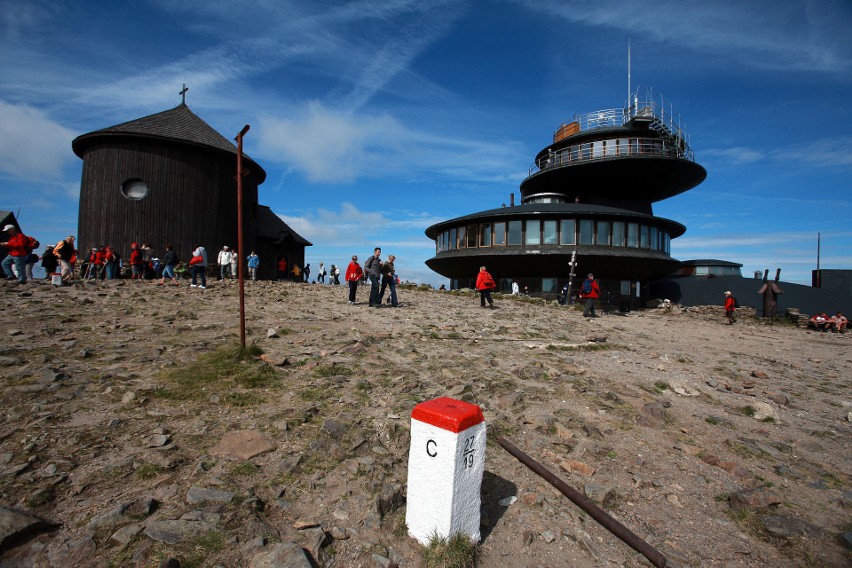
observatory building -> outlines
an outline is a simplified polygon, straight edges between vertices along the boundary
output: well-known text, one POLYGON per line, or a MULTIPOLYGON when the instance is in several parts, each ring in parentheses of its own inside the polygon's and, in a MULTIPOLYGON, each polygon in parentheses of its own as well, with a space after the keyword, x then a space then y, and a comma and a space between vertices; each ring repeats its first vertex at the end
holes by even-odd
POLYGON ((695 161, 686 131, 680 120, 659 101, 637 91, 624 108, 608 109, 575 116, 570 123, 562 124, 553 135, 553 141, 536 155, 528 176, 520 185, 520 203, 484 211, 438 223, 427 228, 426 235, 436 243, 436 255, 425 262, 431 269, 451 280, 451 289, 471 287, 480 266, 485 265, 497 281, 500 291, 510 291, 512 280, 536 296, 554 298, 571 280, 574 291, 587 273, 594 273, 602 288, 601 300, 624 310, 641 307, 647 298, 648 281, 673 273, 681 264, 670 255, 670 240, 684 234, 686 227, 675 221, 653 215, 652 204, 694 188, 706 178, 706 170, 695 161), (572 279, 571 255, 576 255, 576 275, 572 279))

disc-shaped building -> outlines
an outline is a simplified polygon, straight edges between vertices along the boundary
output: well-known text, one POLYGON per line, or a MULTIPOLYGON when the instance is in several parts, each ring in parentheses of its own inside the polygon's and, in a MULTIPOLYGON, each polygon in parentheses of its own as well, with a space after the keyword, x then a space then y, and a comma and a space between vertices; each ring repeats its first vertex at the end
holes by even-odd
MULTIPOLYGON (((83 160, 77 245, 80 252, 103 245, 110 246, 127 260, 132 242, 149 242, 157 255, 162 255, 166 244, 173 244, 180 259, 187 263, 194 245, 204 245, 212 262, 221 246, 238 247, 237 166, 237 147, 196 115, 183 103, 173 109, 81 135, 72 142, 72 149, 83 160)), ((243 232, 245 255, 254 249, 261 258, 259 277, 276 278, 276 261, 283 256, 290 266, 303 266, 305 246, 312 245, 294 231, 267 207, 258 204, 258 187, 267 178, 264 169, 248 156, 243 156, 243 232)))
POLYGON ((625 309, 643 305, 649 280, 671 273, 681 264, 670 255, 670 241, 686 232, 681 223, 653 215, 652 204, 693 188, 704 180, 707 172, 696 162, 683 125, 662 105, 636 92, 624 108, 602 110, 575 116, 572 122, 562 125, 553 136, 553 142, 538 153, 526 179, 520 185, 521 203, 475 213, 432 225, 425 234, 436 243, 436 255, 425 262, 430 268, 451 280, 451 289, 471 287, 480 266, 485 265, 494 277, 501 291, 510 291, 513 279, 533 294, 553 298, 571 279, 571 256, 575 253, 577 266, 573 289, 591 271, 600 282, 603 300, 625 309))

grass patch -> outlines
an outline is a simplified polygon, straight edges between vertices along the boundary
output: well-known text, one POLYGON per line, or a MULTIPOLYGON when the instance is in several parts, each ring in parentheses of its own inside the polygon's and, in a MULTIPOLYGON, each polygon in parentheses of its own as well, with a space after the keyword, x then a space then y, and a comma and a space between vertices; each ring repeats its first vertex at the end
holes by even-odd
MULTIPOLYGON (((160 373, 159 378, 166 385, 153 391, 154 396, 176 401, 203 400, 214 394, 222 393, 224 399, 232 397, 234 388, 240 387, 248 389, 270 387, 280 384, 275 370, 256 358, 263 352, 255 345, 244 348, 238 345, 232 345, 214 350, 202 355, 194 362, 183 368, 171 369, 160 373)), ((245 401, 237 397, 229 402, 237 406, 243 405, 245 401)))
POLYGON ((321 402, 331 397, 333 393, 328 388, 308 386, 298 391, 297 395, 302 400, 312 402, 321 402))
POLYGON ((738 410, 744 415, 749 417, 753 417, 754 416, 756 411, 754 407, 748 405, 746 406, 740 407, 738 410))
POLYGON ((661 393, 671 388, 669 384, 663 381, 655 381, 654 386, 655 390, 661 393))
POLYGON ((254 476, 260 472, 260 468, 254 464, 250 462, 241 462, 243 463, 234 464, 231 468, 231 474, 238 476, 254 476))
POLYGON ((762 533, 761 525, 759 517, 755 511, 747 508, 742 509, 730 509, 726 512, 730 519, 740 526, 741 529, 752 534, 758 535, 762 533))
POLYGON ((209 564, 210 560, 213 558, 226 547, 227 541, 224 533, 218 530, 214 530, 198 536, 189 544, 189 548, 185 554, 180 555, 181 558, 180 563, 181 568, 200 568, 209 564))
POLYGON ((158 465, 149 463, 145 463, 138 467, 135 471, 136 476, 143 480, 148 480, 152 479, 158 475, 163 471, 162 467, 158 465))
POLYGON ((55 494, 54 488, 47 487, 38 490, 27 499, 27 504, 28 508, 33 509, 37 508, 49 502, 54 500, 55 494))
POLYGON ((335 376, 351 376, 355 373, 352 369, 343 365, 331 364, 333 365, 317 366, 313 371, 316 376, 324 378, 335 376))
POLYGON ((423 552, 423 560, 426 568, 473 568, 475 564, 476 547, 467 536, 457 533, 448 539, 440 538, 436 535, 432 536, 428 545, 423 552))
POLYGON ((721 419, 717 417, 713 416, 709 416, 705 418, 705 422, 712 425, 718 425, 721 421, 721 419))
POLYGON ((242 408, 254 406, 259 404, 264 400, 263 397, 257 394, 249 392, 229 392, 221 398, 222 402, 233 407, 242 408))

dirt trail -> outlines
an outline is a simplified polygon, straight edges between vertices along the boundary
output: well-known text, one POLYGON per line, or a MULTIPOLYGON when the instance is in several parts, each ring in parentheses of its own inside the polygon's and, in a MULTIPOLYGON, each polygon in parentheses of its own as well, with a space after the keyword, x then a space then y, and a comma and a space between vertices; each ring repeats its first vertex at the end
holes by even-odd
POLYGON ((237 284, 214 282, 205 290, 124 281, 59 289, 43 284, 0 287, 6 317, 0 360, 2 414, 0 418, 0 506, 29 511, 61 526, 28 539, 2 556, 2 566, 157 566, 163 558, 177 557, 184 566, 247 566, 277 542, 298 543, 323 567, 421 566, 420 545, 405 534, 404 507, 410 412, 415 404, 442 395, 480 404, 489 427, 479 567, 649 566, 645 559, 609 534, 563 496, 494 443, 496 432, 506 437, 665 554, 675 566, 848 566, 850 538, 850 335, 810 332, 787 325, 770 326, 744 313, 734 326, 725 325, 720 307, 650 311, 585 319, 579 311, 534 301, 495 296, 495 310, 481 309, 473 295, 400 288, 400 309, 366 307, 368 288, 359 290, 359 305, 348 306, 345 287, 260 282, 247 285, 248 338, 264 351, 264 363, 199 363, 207 354, 224 353, 239 341, 237 284), (244 440, 226 448, 227 434, 252 430, 269 448, 245 459, 235 456, 252 445, 244 440), (227 376, 203 383, 218 364, 227 376), (513 495, 518 500, 507 507, 498 502, 513 495))

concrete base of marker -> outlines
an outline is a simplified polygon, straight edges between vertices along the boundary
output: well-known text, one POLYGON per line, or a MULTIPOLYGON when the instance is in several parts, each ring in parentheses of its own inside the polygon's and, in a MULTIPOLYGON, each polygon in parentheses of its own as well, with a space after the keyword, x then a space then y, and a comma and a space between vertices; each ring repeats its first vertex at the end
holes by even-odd
POLYGON ((478 406, 449 398, 441 398, 419 404, 412 412, 411 433, 411 444, 409 456, 406 519, 409 534, 426 546, 433 537, 448 538, 458 533, 465 534, 474 542, 480 541, 480 494, 485 461, 486 429, 481 410, 478 406))

